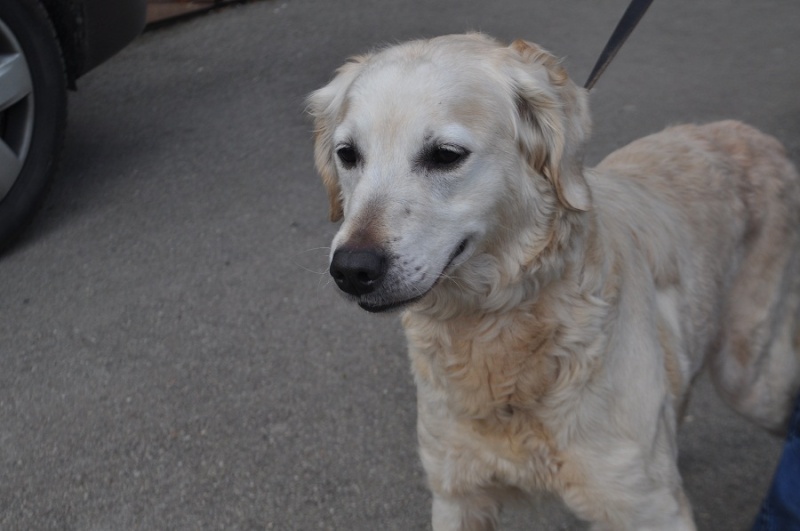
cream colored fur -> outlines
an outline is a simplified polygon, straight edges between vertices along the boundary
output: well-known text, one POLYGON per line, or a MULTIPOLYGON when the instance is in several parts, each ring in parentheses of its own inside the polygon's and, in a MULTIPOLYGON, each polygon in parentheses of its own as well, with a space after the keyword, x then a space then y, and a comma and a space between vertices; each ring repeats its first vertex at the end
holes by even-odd
POLYGON ((800 382, 800 178, 776 140, 736 121, 678 126, 639 140, 611 154, 595 168, 583 168, 582 150, 590 128, 586 92, 573 84, 555 58, 531 43, 519 41, 507 47, 479 34, 410 42, 354 59, 308 100, 316 126, 316 162, 329 194, 332 218, 344 221, 331 247, 378 248, 389 257, 385 278, 372 294, 350 297, 369 310, 401 305, 418 393, 418 429, 421 458, 433 493, 434 530, 494 530, 503 499, 543 489, 560 496, 569 508, 599 529, 628 530, 695 529, 676 463, 676 430, 692 380, 707 365, 722 397, 738 412, 767 429, 781 433, 800 382), (419 162, 431 145, 462 150, 463 158, 452 167, 426 167, 419 162), (341 146, 357 147, 360 162, 349 167, 336 157, 341 146))

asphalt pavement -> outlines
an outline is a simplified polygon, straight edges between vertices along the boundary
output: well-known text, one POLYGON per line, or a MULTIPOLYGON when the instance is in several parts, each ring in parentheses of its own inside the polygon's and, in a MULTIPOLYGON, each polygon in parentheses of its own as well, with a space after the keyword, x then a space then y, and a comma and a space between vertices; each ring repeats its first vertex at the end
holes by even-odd
MULTIPOLYGON (((326 197, 313 169, 310 121, 304 113, 304 96, 325 83, 346 57, 383 43, 476 29, 506 40, 525 37, 564 57, 569 72, 582 83, 628 1, 510 1, 443 0, 412 2, 270 0, 233 7, 148 33, 81 81, 71 100, 67 141, 59 177, 41 213, 22 241, 0 260, 0 530, 428 530, 430 500, 415 449, 415 396, 397 316, 371 316, 341 300, 326 274, 327 247, 336 227, 327 222, 326 197)), ((589 164, 634 138, 675 123, 737 117, 777 136, 800 162, 800 2, 785 0, 748 1, 657 1, 592 93, 594 134, 588 150, 589 164)), ((746 530, 764 493, 781 445, 722 406, 703 378, 682 431, 680 464, 701 530, 746 530)), ((506 529, 583 529, 551 499, 506 514, 506 529)))

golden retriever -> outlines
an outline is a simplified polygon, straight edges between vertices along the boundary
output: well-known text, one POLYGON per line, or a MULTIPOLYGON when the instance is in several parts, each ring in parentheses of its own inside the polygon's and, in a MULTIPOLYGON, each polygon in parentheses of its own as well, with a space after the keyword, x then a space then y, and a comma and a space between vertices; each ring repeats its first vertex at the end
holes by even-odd
POLYGON ((401 308, 418 392, 418 434, 421 458, 433 493, 432 521, 435 531, 495 529, 502 501, 518 494, 542 490, 556 494, 579 517, 593 524, 593 529, 658 530, 695 529, 676 463, 676 430, 694 377, 707 364, 720 395, 736 411, 774 433, 784 430, 800 378, 800 178, 777 140, 736 121, 672 127, 618 149, 594 168, 583 167, 582 154, 590 128, 586 91, 574 85, 557 59, 534 44, 518 40, 508 47, 478 33, 410 42, 351 59, 329 84, 309 96, 309 110, 315 122, 315 162, 329 194, 331 220, 344 220, 332 244, 330 271, 338 287, 367 311, 401 308))

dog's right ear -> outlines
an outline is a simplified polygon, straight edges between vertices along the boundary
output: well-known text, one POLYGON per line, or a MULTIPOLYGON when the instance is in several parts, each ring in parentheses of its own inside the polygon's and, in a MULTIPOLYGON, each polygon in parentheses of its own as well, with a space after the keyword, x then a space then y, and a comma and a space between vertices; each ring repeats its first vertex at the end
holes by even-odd
POLYGON ((364 55, 350 58, 347 63, 338 69, 336 75, 328 85, 310 94, 308 98, 308 111, 314 120, 314 142, 315 164, 318 171, 327 190, 330 205, 329 216, 331 221, 339 221, 343 216, 343 209, 342 196, 334 156, 333 137, 334 129, 341 119, 345 108, 345 100, 348 89, 359 73, 369 56, 364 55))

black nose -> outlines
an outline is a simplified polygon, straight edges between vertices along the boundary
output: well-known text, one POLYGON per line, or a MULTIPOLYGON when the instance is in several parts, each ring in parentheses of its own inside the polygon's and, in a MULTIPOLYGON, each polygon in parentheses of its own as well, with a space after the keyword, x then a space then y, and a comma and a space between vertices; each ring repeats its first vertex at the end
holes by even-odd
POLYGON ((335 251, 329 269, 331 275, 340 289, 349 294, 358 296, 370 293, 379 286, 385 274, 386 268, 386 257, 381 249, 351 249, 343 248, 335 251))

